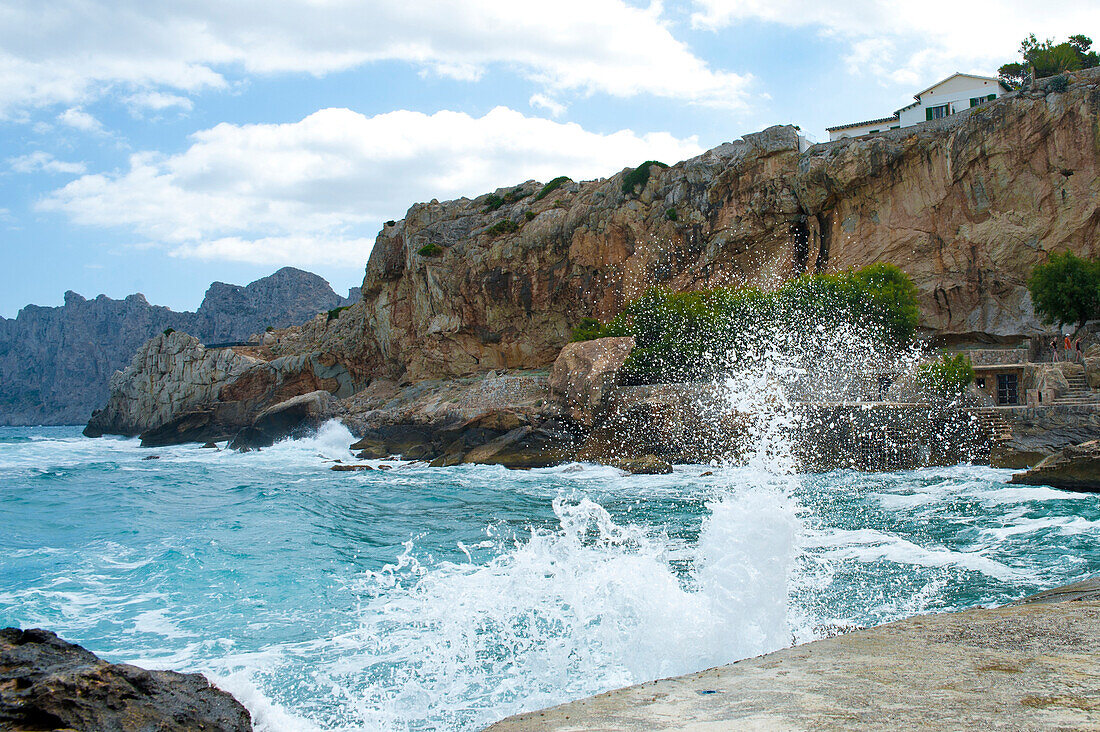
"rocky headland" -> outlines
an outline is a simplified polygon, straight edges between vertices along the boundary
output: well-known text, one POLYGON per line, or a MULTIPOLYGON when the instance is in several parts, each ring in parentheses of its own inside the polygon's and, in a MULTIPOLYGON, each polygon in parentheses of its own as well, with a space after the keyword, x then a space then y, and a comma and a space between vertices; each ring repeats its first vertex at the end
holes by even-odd
MULTIPOLYGON (((572 328, 587 316, 606 321, 648 287, 659 285, 678 290, 744 284, 767 287, 802 273, 827 273, 877 262, 897 263, 918 287, 923 335, 938 344, 1022 344, 1047 332, 1034 314, 1025 284, 1032 267, 1060 249, 1094 257, 1100 219, 1100 73, 1074 73, 1067 88, 1040 84, 944 120, 825 144, 807 145, 793 126, 776 126, 671 166, 647 165, 595 181, 524 182, 472 199, 417 204, 380 232, 367 266, 359 303, 265 335, 263 346, 212 359, 224 365, 191 371, 179 364, 212 360, 175 351, 179 344, 152 341, 113 382, 109 404, 89 425, 90 432, 131 434, 164 428, 178 439, 226 438, 281 401, 321 390, 339 399, 335 412, 361 440, 356 447, 365 456, 397 452, 442 464, 470 461, 529 467, 572 459, 699 459, 721 441, 697 426, 715 422, 697 393, 707 385, 622 387, 614 375, 627 347, 604 343, 605 354, 565 350, 572 328)), ((1032 414, 990 417, 974 410, 930 419, 943 429, 918 434, 912 424, 873 430, 883 439, 860 455, 843 456, 839 463, 868 467, 896 454, 905 466, 934 459, 940 433, 970 431, 988 452, 989 436, 1032 414)), ((888 422, 883 411, 819 414, 821 424, 846 424, 851 431, 888 422)), ((1076 442, 1100 436, 1100 422, 1087 417, 1062 428, 1076 442)), ((1069 444, 1066 436, 1037 457, 1069 444)))
MULTIPOLYGON (((0 425, 83 424, 94 410, 108 401, 110 376, 127 365, 136 350, 156 334, 170 328, 192 334, 205 343, 239 342, 269 327, 280 328, 300 323, 320 312, 351 304, 352 300, 338 296, 324 279, 311 273, 287 267, 245 286, 214 282, 196 312, 177 312, 150 303, 139 293, 118 301, 101 295, 91 301, 71 291, 65 294, 65 305, 57 307, 26 306, 15 319, 0 318, 0 425)), ((358 299, 357 287, 350 296, 358 299)))

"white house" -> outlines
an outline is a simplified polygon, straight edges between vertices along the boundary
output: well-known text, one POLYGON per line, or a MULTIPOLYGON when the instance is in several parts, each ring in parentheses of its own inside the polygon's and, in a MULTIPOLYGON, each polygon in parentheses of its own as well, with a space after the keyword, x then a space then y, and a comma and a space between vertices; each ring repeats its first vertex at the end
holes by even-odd
POLYGON ((979 106, 1000 96, 1009 90, 999 78, 957 73, 915 95, 915 102, 898 110, 890 117, 841 125, 828 128, 830 141, 879 132, 900 127, 906 127, 948 116, 973 107, 979 106))

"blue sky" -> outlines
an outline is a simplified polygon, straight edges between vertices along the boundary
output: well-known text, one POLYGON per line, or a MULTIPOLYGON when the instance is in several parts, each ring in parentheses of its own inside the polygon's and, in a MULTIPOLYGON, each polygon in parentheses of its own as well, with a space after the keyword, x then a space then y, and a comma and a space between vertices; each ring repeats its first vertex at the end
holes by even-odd
POLYGON ((1031 31, 1044 38, 1100 31, 1100 7, 1090 2, 1048 13, 1036 3, 856 0, 831 4, 805 0, 687 0, 650 4, 623 0, 559 0, 555 2, 314 0, 0 0, 0 242, 4 262, 0 314, 11 318, 24 304, 60 305, 65 290, 119 297, 141 291, 154 303, 193 310, 213 279, 243 284, 288 264, 316 271, 341 291, 360 283, 373 239, 384 220, 400 218, 413 201, 472 196, 506 185, 565 174, 579 180, 606 176, 651 157, 671 163, 775 123, 793 123, 820 141, 830 125, 889 115, 919 90, 955 71, 989 73, 1015 57, 1019 41, 1031 31))

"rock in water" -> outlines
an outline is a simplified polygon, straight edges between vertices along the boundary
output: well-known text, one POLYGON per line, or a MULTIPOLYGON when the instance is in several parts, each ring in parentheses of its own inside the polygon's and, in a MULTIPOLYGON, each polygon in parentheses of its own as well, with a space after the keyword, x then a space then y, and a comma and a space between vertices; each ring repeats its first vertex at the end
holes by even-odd
POLYGON ((309 430, 315 429, 336 415, 338 410, 338 400, 328 391, 318 390, 291 398, 267 408, 257 415, 251 426, 243 430, 235 437, 230 445, 231 449, 264 447, 271 446, 277 440, 290 436, 298 436, 309 430))
POLYGON ((149 671, 132 665, 107 663, 80 646, 66 642, 49 630, 6 628, 0 631, 0 730, 76 730, 82 732, 190 732, 196 730, 215 732, 251 731, 252 725, 248 711, 229 694, 215 687, 201 674, 182 674, 170 671, 149 671))
POLYGON ((1094 440, 1065 448, 1060 452, 1045 459, 1033 468, 1023 473, 1014 475, 1010 482, 1015 484, 1042 485, 1068 490, 1084 492, 1100 492, 1100 440, 1094 440))
POLYGON ((668 474, 672 473, 673 469, 671 464, 653 455, 645 455, 645 456, 633 459, 612 460, 612 464, 619 469, 624 470, 631 474, 649 475, 668 474))

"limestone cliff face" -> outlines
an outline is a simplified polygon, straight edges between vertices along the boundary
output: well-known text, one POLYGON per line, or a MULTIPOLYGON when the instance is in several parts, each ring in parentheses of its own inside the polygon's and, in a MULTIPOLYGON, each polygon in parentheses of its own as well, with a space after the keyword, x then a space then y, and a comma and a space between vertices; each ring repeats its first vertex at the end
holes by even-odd
POLYGON ((404 219, 381 231, 368 263, 361 302, 334 319, 318 318, 283 335, 274 350, 285 353, 319 350, 335 353, 362 384, 377 376, 407 381, 503 368, 532 368, 550 364, 581 317, 611 318, 644 289, 655 284, 680 289, 746 284, 769 287, 802 272, 834 271, 884 260, 902 266, 920 289, 923 325, 947 339, 1011 340, 1040 330, 1024 285, 1032 266, 1060 248, 1095 257, 1100 223, 1100 76, 1082 71, 1063 94, 1041 89, 1015 94, 945 121, 801 149, 796 129, 778 126, 665 169, 654 167, 646 184, 624 194, 622 172, 609 179, 565 185, 536 201, 540 185, 532 181, 494 193, 511 201, 495 209, 491 197, 415 204, 404 219))
POLYGON ((0 424, 82 424, 94 410, 108 400, 108 382, 115 371, 126 367, 135 351, 148 339, 168 328, 188 332, 209 343, 241 341, 269 326, 282 327, 301 322, 322 311, 348 304, 318 275, 287 267, 244 287, 217 282, 211 285, 197 312, 176 312, 164 307, 151 305, 140 293, 118 301, 102 296, 88 300, 73 292, 66 293, 64 307, 26 306, 15 319, 0 318, 0 424))
POLYGON ((115 372, 110 383, 110 397, 104 409, 94 415, 92 423, 104 431, 126 435, 134 435, 159 426, 182 413, 213 402, 218 399, 224 385, 233 381, 253 367, 262 364, 261 360, 237 353, 230 349, 205 349, 198 339, 180 332, 157 335, 139 348, 125 369, 115 372))

